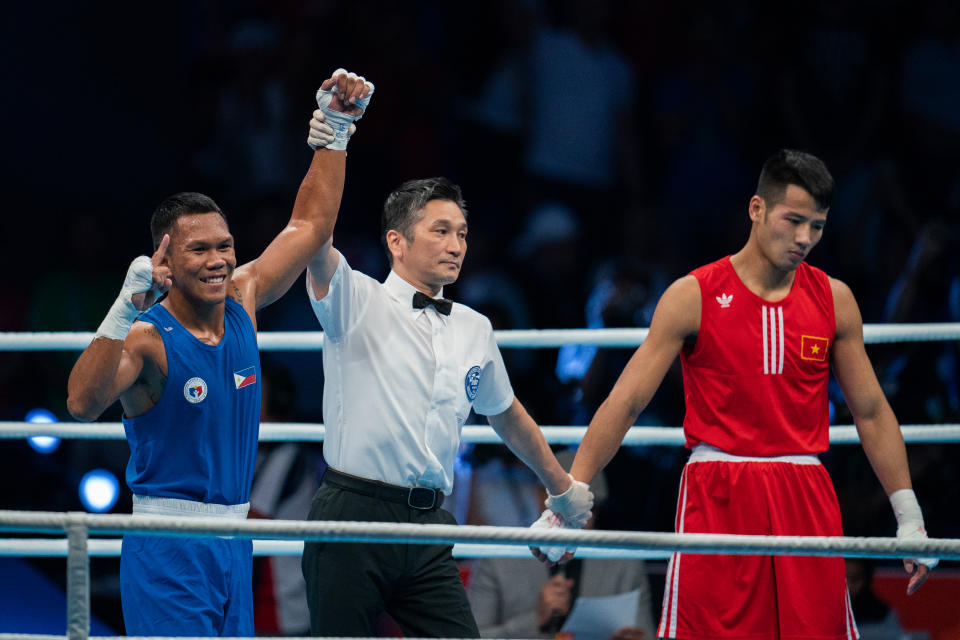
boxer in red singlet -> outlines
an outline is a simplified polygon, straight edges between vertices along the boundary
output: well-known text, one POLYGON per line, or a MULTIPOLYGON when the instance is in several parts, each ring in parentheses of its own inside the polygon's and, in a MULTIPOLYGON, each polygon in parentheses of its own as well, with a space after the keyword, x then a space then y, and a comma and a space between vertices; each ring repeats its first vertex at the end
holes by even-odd
MULTIPOLYGON (((649 332, 591 422, 571 470, 577 480, 587 481, 614 456, 625 434, 651 398, 677 354, 682 360, 686 408, 684 423, 686 446, 693 450, 681 480, 676 523, 678 533, 843 536, 838 502, 830 479, 816 456, 829 446, 827 386, 831 364, 855 421, 864 450, 893 506, 901 538, 926 537, 921 512, 912 490, 904 443, 898 423, 879 386, 864 348, 861 315, 848 286, 803 262, 822 235, 834 187, 833 179, 821 160, 803 152, 781 150, 765 162, 756 194, 749 201, 750 237, 740 252, 699 268, 670 285, 659 302, 649 332)), ((659 636, 685 639, 802 640, 852 639, 859 637, 848 600, 843 558, 675 554, 668 567, 659 636)), ((936 559, 907 559, 904 564, 912 576, 907 590, 912 593, 922 584, 936 559)))

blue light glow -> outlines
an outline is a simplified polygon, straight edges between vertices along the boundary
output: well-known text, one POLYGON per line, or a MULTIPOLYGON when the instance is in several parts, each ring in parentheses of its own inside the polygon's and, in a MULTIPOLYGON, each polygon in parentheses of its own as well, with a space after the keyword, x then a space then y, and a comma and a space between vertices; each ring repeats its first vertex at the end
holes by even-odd
POLYGON ((119 492, 119 484, 117 478, 109 471, 102 469, 97 469, 87 472, 80 481, 79 492, 80 499, 84 507, 91 512, 100 513, 108 511, 116 504, 119 492))
MULTIPOLYGON (((53 436, 33 436, 27 438, 29 445, 36 451, 43 454, 47 454, 52 452, 57 449, 60 443, 60 438, 53 436)), ((24 418, 26 422, 38 424, 58 423, 56 416, 48 410, 43 408, 36 408, 29 411, 24 418)))

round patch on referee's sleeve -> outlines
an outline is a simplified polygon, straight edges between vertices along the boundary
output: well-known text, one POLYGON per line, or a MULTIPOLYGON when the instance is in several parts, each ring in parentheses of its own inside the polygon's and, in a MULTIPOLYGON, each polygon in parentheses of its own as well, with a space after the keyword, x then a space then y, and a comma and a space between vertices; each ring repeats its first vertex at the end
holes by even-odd
POLYGON ((478 366, 473 366, 467 373, 465 377, 465 389, 467 397, 471 402, 477 397, 481 374, 481 368, 478 366))

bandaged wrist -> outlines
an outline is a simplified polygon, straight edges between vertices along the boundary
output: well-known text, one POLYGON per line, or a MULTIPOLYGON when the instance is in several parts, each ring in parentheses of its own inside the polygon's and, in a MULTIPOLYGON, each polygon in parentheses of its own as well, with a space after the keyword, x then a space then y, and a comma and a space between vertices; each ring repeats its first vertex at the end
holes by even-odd
MULTIPOLYGON (((316 94, 317 104, 324 115, 326 123, 333 131, 333 141, 325 145, 325 148, 333 150, 345 150, 351 134, 351 126, 356 121, 362 118, 374 92, 374 85, 360 76, 369 89, 367 94, 355 102, 353 106, 360 109, 360 113, 352 115, 331 108, 332 97, 337 91, 336 85, 329 90, 319 89, 316 94)), ((341 67, 334 72, 333 77, 342 74, 346 74, 352 78, 357 78, 356 74, 348 72, 341 67)))
POLYGON ((898 524, 898 534, 901 529, 924 529, 924 523, 922 513, 914 492, 912 489, 901 489, 892 493, 889 498, 896 519, 898 524))
POLYGON ((333 150, 346 150, 349 139, 350 132, 350 128, 355 118, 343 113, 326 108, 323 109, 327 125, 333 130, 333 139, 323 147, 333 150))
POLYGON ((116 340, 124 340, 140 312, 134 306, 130 299, 130 295, 124 291, 116 299, 105 317, 96 331, 95 338, 104 337, 116 340))
POLYGON ((120 293, 95 334, 95 338, 102 337, 118 340, 124 340, 140 312, 133 303, 131 298, 135 294, 148 292, 154 287, 152 278, 153 266, 151 259, 146 256, 139 256, 132 261, 129 267, 120 293))

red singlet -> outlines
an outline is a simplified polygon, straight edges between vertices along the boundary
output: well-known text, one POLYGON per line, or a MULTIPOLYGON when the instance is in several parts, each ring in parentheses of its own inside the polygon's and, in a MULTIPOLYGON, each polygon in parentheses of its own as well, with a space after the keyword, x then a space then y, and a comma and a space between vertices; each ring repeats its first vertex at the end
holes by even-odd
POLYGON ((681 351, 686 410, 684 426, 688 449, 703 441, 734 455, 769 456, 827 451, 829 443, 827 392, 830 350, 836 329, 832 292, 825 272, 801 262, 791 290, 781 302, 767 302, 750 291, 739 279, 728 257, 692 271, 701 288, 701 326, 693 349, 681 351))

